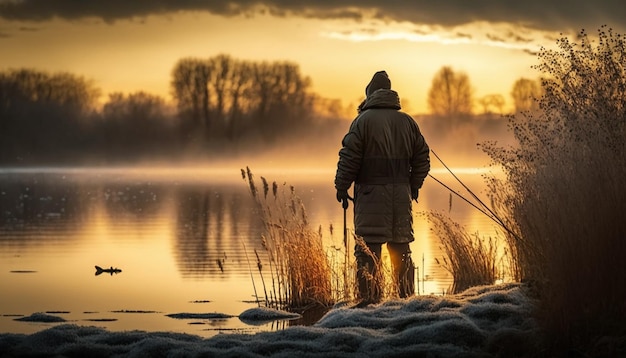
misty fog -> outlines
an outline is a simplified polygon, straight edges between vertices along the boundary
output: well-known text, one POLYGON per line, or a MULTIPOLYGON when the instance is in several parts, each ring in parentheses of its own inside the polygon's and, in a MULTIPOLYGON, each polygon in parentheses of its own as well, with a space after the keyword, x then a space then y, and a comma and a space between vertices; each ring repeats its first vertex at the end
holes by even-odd
MULTIPOLYGON (((9 167, 41 166, 90 167, 149 165, 154 166, 221 166, 226 164, 260 166, 287 166, 332 168, 336 163, 342 139, 356 113, 356 108, 342 108, 341 104, 321 97, 310 90, 311 80, 300 73, 297 65, 287 62, 261 63, 237 60, 224 54, 210 59, 182 59, 173 67, 171 84, 174 102, 170 103, 145 91, 128 94, 112 93, 104 104, 99 104, 100 90, 89 80, 70 73, 49 73, 28 69, 11 70, 0 73, 0 166, 9 167)), ((415 116, 429 144, 450 166, 482 166, 487 164, 487 157, 475 146, 485 140, 509 142, 511 137, 506 130, 506 118, 495 113, 457 117, 415 116)))

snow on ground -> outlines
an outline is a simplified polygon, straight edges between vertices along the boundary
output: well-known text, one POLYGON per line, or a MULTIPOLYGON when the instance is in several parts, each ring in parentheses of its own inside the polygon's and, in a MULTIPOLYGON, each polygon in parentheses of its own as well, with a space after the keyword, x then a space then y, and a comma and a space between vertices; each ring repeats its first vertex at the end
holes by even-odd
MULTIPOLYGON (((114 332, 95 327, 63 324, 29 335, 8 333, 0 334, 0 356, 71 356, 108 357, 113 356, 136 357, 156 356, 287 357, 391 357, 403 356, 452 357, 500 357, 521 356, 536 350, 537 327, 531 316, 532 302, 523 292, 523 288, 517 283, 472 288, 458 295, 442 296, 417 296, 407 300, 393 300, 361 309, 338 307, 331 310, 313 326, 292 326, 283 330, 250 334, 221 334, 208 338, 179 333, 134 331, 114 332)), ((241 314, 247 321, 292 318, 288 313, 266 309, 254 309, 241 314)))

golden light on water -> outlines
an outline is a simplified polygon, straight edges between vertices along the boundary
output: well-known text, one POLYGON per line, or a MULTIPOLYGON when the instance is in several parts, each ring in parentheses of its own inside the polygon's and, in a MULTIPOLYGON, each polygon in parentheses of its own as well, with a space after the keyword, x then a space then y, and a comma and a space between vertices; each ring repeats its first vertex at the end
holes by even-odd
MULTIPOLYGON (((6 169, 4 173, 26 176, 33 175, 58 181, 56 186, 69 188, 62 201, 66 211, 50 216, 45 227, 26 232, 25 247, 7 246, 2 252, 0 283, 19 287, 3 297, 4 307, 12 313, 27 314, 35 310, 68 311, 66 318, 82 321, 103 318, 116 320, 101 324, 110 329, 161 329, 188 332, 192 329, 185 321, 172 320, 164 315, 171 313, 216 311, 235 316, 250 306, 255 297, 252 280, 256 284, 257 294, 261 294, 261 281, 255 263, 255 249, 265 256, 261 243, 263 227, 252 203, 247 183, 241 178, 241 168, 232 164, 217 166, 82 168, 52 168, 6 169), (121 273, 95 275, 95 266, 121 268, 121 273), (35 270, 33 274, 15 274, 11 270, 35 270), (77 210, 69 205, 86 203, 77 210)), ((259 185, 261 176, 287 190, 293 185, 307 212, 309 224, 315 233, 320 226, 326 245, 343 251, 343 211, 336 201, 332 183, 334 168, 267 167, 252 171, 259 185)), ((442 294, 450 288, 452 278, 435 260, 443 257, 437 238, 433 236, 425 219, 417 213, 426 210, 448 210, 449 191, 428 178, 421 191, 414 224, 416 241, 411 245, 413 260, 418 267, 420 294, 442 294)), ((449 214, 475 231, 491 225, 487 218, 456 198, 449 214)), ((455 169, 471 188, 479 188, 481 169, 455 169)), ((221 323, 227 328, 246 328, 245 324, 232 319, 221 323)), ((349 233, 354 232, 351 207, 345 220, 349 233)), ((31 190, 46 197, 45 191, 34 185, 31 190)), ((353 259, 353 243, 347 249, 347 257, 353 259)), ((16 323, 12 330, 33 329, 16 323)), ((446 172, 436 168, 433 173, 441 178, 446 172)), ((201 331, 203 335, 213 335, 216 331, 201 331)))

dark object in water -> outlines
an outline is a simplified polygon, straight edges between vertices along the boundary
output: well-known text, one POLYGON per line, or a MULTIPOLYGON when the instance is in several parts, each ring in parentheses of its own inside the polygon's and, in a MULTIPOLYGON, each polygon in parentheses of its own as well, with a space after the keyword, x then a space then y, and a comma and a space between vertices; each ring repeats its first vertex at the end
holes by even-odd
POLYGON ((117 268, 113 268, 112 266, 109 268, 104 269, 99 266, 96 265, 95 267, 96 271, 95 276, 99 275, 103 273, 108 273, 111 275, 119 273, 123 272, 122 271, 122 270, 117 268))
POLYGON ((63 322, 67 322, 64 318, 47 314, 42 312, 38 312, 30 315, 31 316, 22 317, 14 319, 15 321, 36 322, 48 323, 63 322))

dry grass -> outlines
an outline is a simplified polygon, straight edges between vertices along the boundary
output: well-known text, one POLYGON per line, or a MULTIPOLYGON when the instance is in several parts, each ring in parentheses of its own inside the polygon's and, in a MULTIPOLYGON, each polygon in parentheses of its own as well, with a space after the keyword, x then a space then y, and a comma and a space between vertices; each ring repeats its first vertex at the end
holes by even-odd
MULTIPOLYGON (((367 297, 358 297, 365 300, 371 299, 383 301, 392 298, 397 298, 399 289, 398 284, 393 278, 392 269, 390 259, 387 251, 385 245, 382 246, 380 258, 376 258, 376 254, 371 251, 365 242, 361 237, 354 237, 355 246, 359 246, 359 250, 363 252, 371 258, 376 267, 372 270, 373 274, 368 272, 364 272, 366 278, 371 281, 370 291, 367 297)), ((356 266, 353 271, 356 275, 356 266)))
MULTIPOLYGON (((275 182, 271 183, 261 176, 261 187, 257 186, 254 176, 250 169, 241 170, 242 177, 249 186, 250 192, 258 206, 266 231, 261 238, 264 252, 253 251, 255 256, 249 255, 249 259, 255 258, 257 270, 252 269, 253 264, 249 261, 250 271, 257 301, 262 302, 267 306, 295 311, 301 311, 313 306, 330 306, 338 302, 348 302, 356 300, 356 264, 353 253, 355 245, 360 245, 367 251, 363 241, 351 232, 342 233, 341 243, 335 243, 334 228, 330 227, 330 244, 325 247, 321 227, 316 231, 310 228, 303 203, 297 195, 293 186, 279 185, 275 182), (253 271, 257 271, 262 285, 255 283, 253 271), (269 267, 264 267, 265 262, 269 267)), ((383 258, 377 261, 377 274, 372 278, 381 290, 381 299, 397 297, 398 288, 391 278, 391 266, 384 249, 383 258)))
MULTIPOLYGON (((334 302, 348 302, 354 300, 356 294, 355 290, 356 284, 356 265, 351 252, 351 248, 353 244, 354 237, 352 233, 346 231, 345 238, 342 238, 342 243, 338 245, 333 243, 327 248, 327 257, 331 266, 332 288, 333 286, 332 294, 334 302)), ((331 224, 330 233, 331 231, 331 242, 335 241, 333 237, 333 229, 331 224)))
MULTIPOLYGON (((331 246, 331 254, 329 258, 333 268, 333 294, 337 301, 349 302, 357 299, 363 299, 356 290, 357 286, 357 266, 354 257, 355 246, 359 246, 361 250, 374 259, 375 255, 367 246, 362 238, 357 236, 352 233, 347 233, 344 247, 331 246)), ((392 269, 389 255, 384 244, 382 247, 380 260, 373 260, 377 267, 373 270, 374 274, 366 274, 368 278, 372 281, 373 287, 378 287, 380 290, 379 294, 373 290, 369 293, 369 297, 378 296, 383 301, 387 299, 398 298, 399 289, 398 284, 393 278, 392 269)))
POLYGON ((570 348, 596 355, 614 356, 626 353, 626 265, 626 222, 623 217, 626 209, 626 48, 623 37, 603 27, 598 31, 599 39, 594 44, 583 30, 576 44, 563 37, 557 42, 559 50, 542 50, 539 55, 540 63, 536 68, 544 73, 543 86, 545 94, 539 100, 540 112, 526 113, 510 118, 510 126, 520 145, 514 148, 501 148, 492 143, 485 144, 484 149, 506 173, 506 181, 492 180, 493 200, 514 229, 515 235, 509 235, 509 243, 517 264, 517 275, 535 288, 540 300, 537 316, 546 334, 547 347, 557 353, 570 348))
POLYGON ((477 233, 470 235, 466 230, 443 213, 431 211, 425 214, 431 225, 431 229, 440 240, 442 244, 442 248, 446 256, 440 261, 436 259, 437 264, 441 265, 453 275, 452 293, 458 293, 474 286, 494 284, 501 274, 498 269, 502 256, 498 254, 497 241, 493 238, 483 239, 477 233))
POLYGON ((261 238, 269 266, 269 272, 263 271, 263 261, 256 250, 257 268, 261 276, 266 306, 299 310, 314 305, 330 306, 334 303, 332 270, 322 242, 322 235, 309 227, 304 206, 295 192, 295 188, 273 182, 271 187, 265 178, 261 177, 262 187, 257 187, 252 172, 248 168, 241 171, 243 179, 248 182, 252 196, 257 203, 266 229, 266 235, 261 238), (262 277, 268 273, 272 286, 262 277))

